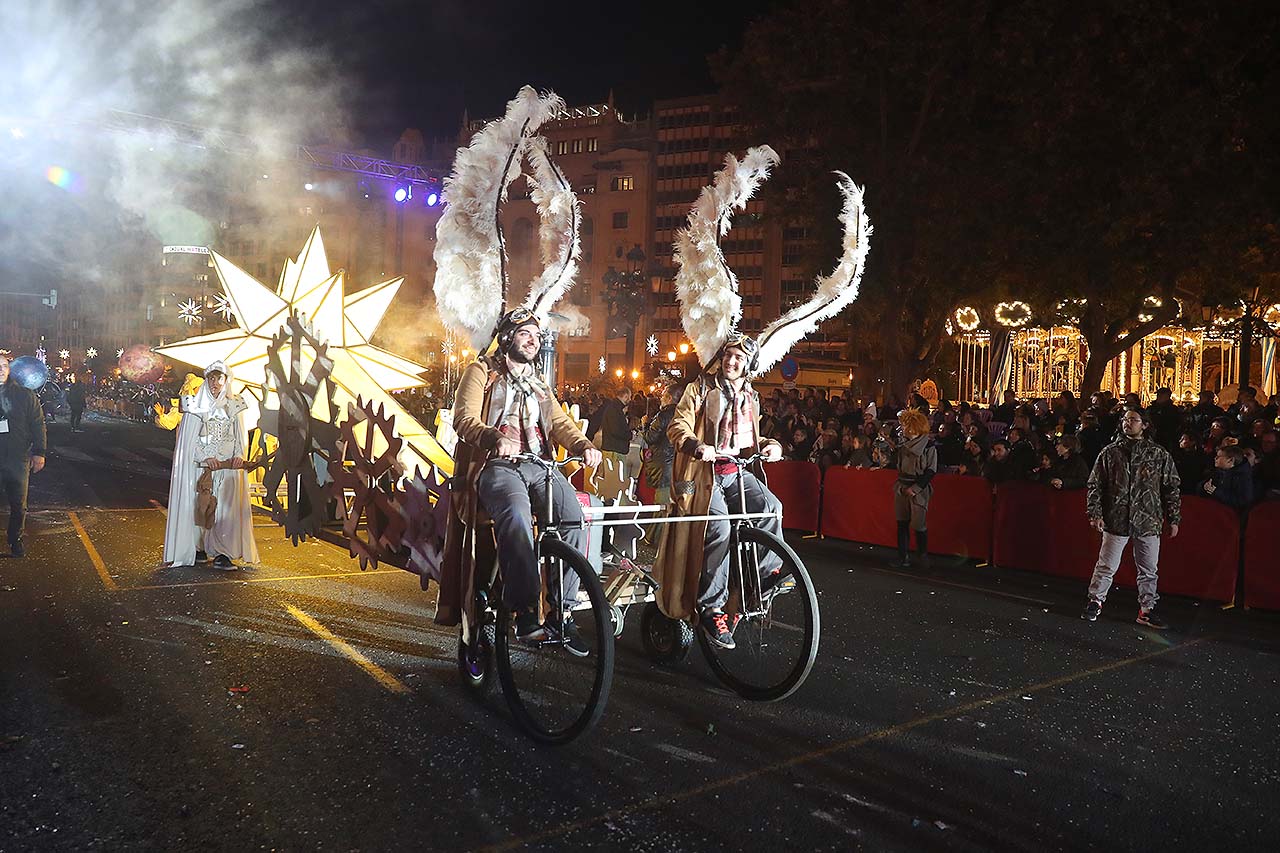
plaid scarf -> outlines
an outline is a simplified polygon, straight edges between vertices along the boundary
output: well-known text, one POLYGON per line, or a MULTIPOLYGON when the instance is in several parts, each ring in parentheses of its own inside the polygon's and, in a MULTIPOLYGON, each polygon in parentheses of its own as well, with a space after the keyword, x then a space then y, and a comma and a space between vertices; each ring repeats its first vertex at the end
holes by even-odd
POLYGON ((542 456, 545 456, 546 445, 543 433, 539 424, 539 403, 541 396, 536 371, 530 370, 521 375, 507 372, 505 378, 507 385, 507 393, 503 416, 499 420, 499 430, 511 438, 516 438, 508 422, 508 416, 515 411, 522 450, 542 456))
POLYGON ((719 379, 718 385, 725 402, 724 409, 717 430, 716 447, 717 451, 726 452, 731 455, 754 444, 751 395, 745 381, 739 390, 735 391, 731 382, 719 379))

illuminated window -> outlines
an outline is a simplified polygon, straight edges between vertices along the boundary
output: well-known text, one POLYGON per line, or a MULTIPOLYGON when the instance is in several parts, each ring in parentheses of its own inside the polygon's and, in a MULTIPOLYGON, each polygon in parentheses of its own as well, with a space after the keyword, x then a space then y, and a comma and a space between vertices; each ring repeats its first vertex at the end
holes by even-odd
POLYGON ((630 191, 634 190, 634 181, 633 176, 629 175, 613 177, 611 183, 611 190, 616 191, 630 191))
POLYGON ((571 141, 571 153, 575 154, 582 153, 583 149, 583 139, 576 139, 571 141))
POLYGON ((598 138, 588 138, 586 141, 586 150, 589 152, 598 152, 598 138))
POLYGON ((569 153, 569 143, 566 139, 558 142, 556 150, 557 155, 564 155, 569 153))

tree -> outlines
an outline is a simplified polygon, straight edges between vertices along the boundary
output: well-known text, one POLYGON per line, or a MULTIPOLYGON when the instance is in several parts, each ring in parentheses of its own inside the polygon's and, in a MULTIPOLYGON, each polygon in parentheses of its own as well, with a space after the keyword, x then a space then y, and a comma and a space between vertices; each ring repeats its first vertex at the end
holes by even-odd
POLYGON ((823 194, 831 169, 842 168, 868 185, 867 206, 876 230, 862 295, 850 312, 855 329, 877 335, 886 373, 898 392, 932 363, 942 347, 945 321, 956 304, 1016 289, 1022 299, 1043 306, 1042 319, 1063 299, 1085 299, 1080 323, 1090 350, 1083 391, 1095 390, 1107 364, 1130 344, 1177 316, 1178 302, 1194 302, 1205 281, 1237 273, 1214 264, 1245 256, 1256 221, 1275 221, 1275 117, 1266 99, 1275 89, 1276 18, 1263 3, 1174 5, 1170 0, 1111 0, 1083 6, 1040 0, 1012 4, 908 1, 891 7, 849 0, 805 0, 753 22, 738 56, 719 56, 716 73, 757 138, 780 147, 785 161, 771 191, 785 198, 788 218, 809 217, 819 228, 834 222, 834 193, 823 194))
POLYGON ((987 3, 910 1, 889 5, 837 0, 808 0, 786 6, 750 25, 740 55, 718 57, 716 73, 756 139, 774 144, 784 159, 777 176, 766 187, 789 222, 804 221, 822 238, 811 272, 838 255, 837 203, 831 171, 839 168, 867 187, 867 209, 875 230, 862 293, 848 314, 855 339, 873 336, 893 393, 900 394, 932 365, 945 344, 945 322, 958 299, 987 285, 993 275, 991 243, 1001 209, 994 201, 1000 163, 991 154, 1004 137, 1003 121, 990 94, 1001 83, 993 73, 987 3))
POLYGON ((1274 109, 1267 106, 1275 75, 1276 22, 1262 5, 1115 1, 1069 7, 1046 0, 1012 5, 1000 44, 1010 83, 1005 94, 1018 154, 1009 160, 1008 198, 1017 249, 1013 260, 1030 279, 1041 302, 1053 304, 1065 298, 1085 301, 1079 324, 1089 346, 1082 393, 1096 391, 1107 364, 1121 352, 1178 315, 1178 301, 1193 311, 1212 283, 1248 278, 1246 259, 1262 223, 1275 221, 1275 191, 1259 179, 1275 170, 1274 109), (1153 309, 1148 296, 1162 303, 1153 309))

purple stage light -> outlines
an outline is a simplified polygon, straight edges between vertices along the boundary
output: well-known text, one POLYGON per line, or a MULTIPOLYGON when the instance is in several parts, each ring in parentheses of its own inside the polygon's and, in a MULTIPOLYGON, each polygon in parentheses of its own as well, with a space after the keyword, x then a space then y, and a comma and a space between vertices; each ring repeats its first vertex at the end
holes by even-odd
POLYGON ((411 189, 406 186, 400 186, 395 189, 393 196, 396 203, 405 203, 411 196, 411 189))
POLYGON ((439 194, 435 192, 430 192, 426 197, 426 207, 435 207, 439 201, 439 194))

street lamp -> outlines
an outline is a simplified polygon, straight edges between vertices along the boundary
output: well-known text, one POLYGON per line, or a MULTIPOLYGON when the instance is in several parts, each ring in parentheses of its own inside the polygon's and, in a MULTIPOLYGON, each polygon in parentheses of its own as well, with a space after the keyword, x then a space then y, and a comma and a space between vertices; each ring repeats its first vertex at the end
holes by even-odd
POLYGON ((678 347, 680 355, 684 356, 688 354, 691 346, 687 343, 681 342, 678 347))
POLYGON ((670 362, 675 362, 677 358, 677 354, 674 350, 667 352, 667 357, 670 362))
POLYGON ((639 379, 640 374, 638 370, 633 369, 630 374, 632 381, 639 379))
POLYGON ((615 370, 615 376, 620 379, 621 379, 623 375, 623 371, 622 368, 619 368, 615 370))

